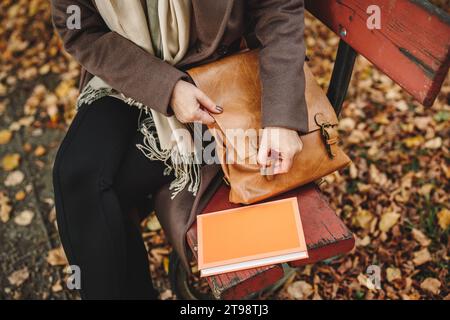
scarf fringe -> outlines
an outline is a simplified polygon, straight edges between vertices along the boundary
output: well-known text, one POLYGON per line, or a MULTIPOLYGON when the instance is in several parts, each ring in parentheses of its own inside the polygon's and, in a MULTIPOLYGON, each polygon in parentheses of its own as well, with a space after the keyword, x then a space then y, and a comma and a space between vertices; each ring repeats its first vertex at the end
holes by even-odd
POLYGON ((174 181, 172 181, 169 187, 169 190, 173 191, 171 197, 173 200, 187 185, 189 193, 190 191, 196 197, 200 183, 200 165, 197 163, 195 153, 188 154, 181 154, 176 146, 170 150, 162 150, 159 145, 155 124, 151 115, 150 115, 141 121, 140 130, 144 137, 143 140, 143 144, 136 145, 137 148, 142 151, 145 156, 151 160, 158 160, 164 162, 165 166, 164 175, 169 175, 173 172, 175 177, 174 181))
POLYGON ((97 89, 89 85, 87 85, 83 90, 77 100, 76 107, 77 110, 84 104, 90 105, 95 101, 106 96, 108 96, 112 94, 114 89, 110 88, 101 88, 97 89))

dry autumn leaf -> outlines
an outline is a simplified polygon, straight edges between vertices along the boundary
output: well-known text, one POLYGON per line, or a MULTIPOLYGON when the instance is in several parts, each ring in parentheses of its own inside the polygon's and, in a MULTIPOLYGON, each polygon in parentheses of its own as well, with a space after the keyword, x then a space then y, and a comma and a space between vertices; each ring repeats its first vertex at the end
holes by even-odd
POLYGON ((365 287, 370 290, 374 290, 376 289, 374 283, 365 275, 361 273, 360 273, 357 278, 359 284, 365 287))
POLYGON ((396 268, 395 268, 390 267, 386 269, 386 277, 389 282, 393 282, 393 281, 401 279, 402 276, 401 271, 400 269, 396 268))
POLYGON ((441 148, 442 144, 442 139, 441 137, 437 137, 428 141, 424 144, 424 147, 428 149, 437 149, 441 148))
POLYGON ((368 210, 360 209, 356 214, 356 215, 354 218, 354 224, 364 229, 369 229, 372 221, 374 218, 373 214, 369 211, 368 210))
POLYGON ((65 253, 62 247, 63 246, 56 248, 49 251, 46 259, 49 264, 53 266, 60 266, 65 265, 68 263, 67 260, 65 253))
POLYGON ((403 142, 407 148, 413 148, 421 146, 424 142, 424 137, 420 135, 417 136, 408 138, 407 138, 403 140, 403 142))
POLYGON ((349 132, 354 129, 356 124, 354 120, 355 119, 349 118, 344 118, 339 121, 339 129, 343 131, 349 132))
POLYGON ((5 130, 0 130, 0 145, 3 145, 9 143, 12 137, 12 132, 9 130, 3 129, 5 130))
POLYGON ((412 229, 412 233, 413 237, 422 247, 426 247, 430 245, 431 244, 431 240, 421 231, 417 229, 413 228, 415 229, 412 229))
POLYGON ((46 149, 42 146, 41 145, 37 147, 34 152, 34 155, 37 157, 43 156, 46 152, 46 149))
POLYGON ((0 221, 2 221, 4 223, 8 222, 10 218, 10 214, 12 210, 12 207, 11 207, 9 198, 2 192, 0 192, 0 221))
POLYGON ((401 215, 395 212, 387 212, 383 214, 379 223, 379 229, 384 232, 388 232, 398 221, 401 215))
POLYGON ((15 223, 20 226, 28 226, 31 222, 33 220, 34 214, 31 210, 24 210, 15 217, 14 220, 15 223))
POLYGON ((438 295, 440 292, 441 283, 438 279, 432 278, 428 277, 430 278, 426 278, 420 285, 420 288, 424 290, 433 294, 438 295))
POLYGON ((162 300, 168 300, 173 298, 173 292, 169 289, 166 290, 161 293, 159 298, 162 300))
POLYGON ((414 258, 413 261, 416 266, 419 266, 431 261, 431 257, 430 253, 427 248, 425 248, 421 250, 413 253, 414 258))
POLYGON ((308 283, 304 281, 296 281, 294 282, 288 286, 287 291, 291 299, 300 300, 304 300, 309 298, 314 292, 313 287, 308 283))
POLYGON ((439 226, 440 226, 442 230, 446 230, 449 227, 450 223, 450 210, 446 209, 443 209, 437 214, 439 226))
POLYGON ((23 182, 25 176, 24 176, 23 172, 17 170, 10 173, 9 173, 4 182, 5 186, 10 187, 16 186, 23 182))
POLYGON ((425 116, 427 117, 415 117, 414 120, 414 124, 418 129, 422 130, 426 130, 432 121, 432 118, 429 116, 425 116))
POLYGON ((2 162, 2 166, 3 170, 7 171, 11 171, 15 169, 19 166, 20 160, 20 154, 15 153, 13 154, 8 154, 3 157, 2 162))
POLYGON ((364 247, 370 244, 371 240, 370 236, 367 235, 362 238, 363 239, 357 238, 356 241, 356 246, 360 247, 364 247))
POLYGON ((58 281, 51 287, 52 291, 53 292, 58 293, 56 292, 60 292, 64 289, 63 288, 61 284, 61 281, 60 280, 56 280, 58 281))
POLYGON ((373 164, 371 164, 370 167, 370 175, 371 181, 378 185, 383 186, 388 182, 388 180, 385 174, 380 172, 377 167, 373 164))
POLYGON ((15 195, 15 197, 16 201, 20 201, 24 200, 26 196, 26 192, 22 190, 18 191, 15 195))
POLYGON ((147 224, 147 228, 151 231, 157 231, 161 229, 161 226, 155 214, 152 214, 149 218, 147 224))
POLYGON ((21 286, 29 277, 29 271, 27 267, 25 267, 23 268, 18 270, 12 273, 8 278, 9 283, 12 285, 17 286, 21 286))

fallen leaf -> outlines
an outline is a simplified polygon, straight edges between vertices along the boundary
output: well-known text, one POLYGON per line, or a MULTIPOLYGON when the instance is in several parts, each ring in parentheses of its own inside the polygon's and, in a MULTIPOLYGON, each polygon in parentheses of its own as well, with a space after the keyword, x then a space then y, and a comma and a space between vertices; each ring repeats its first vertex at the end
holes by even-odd
POLYGON ((421 246, 426 247, 430 245, 431 244, 431 240, 421 231, 417 229, 413 228, 415 229, 412 229, 412 235, 413 237, 421 246))
POLYGON ((20 155, 16 153, 12 154, 9 154, 4 156, 2 160, 2 168, 6 171, 11 171, 17 168, 20 162, 20 155))
POLYGON ((419 194, 420 194, 424 196, 429 196, 431 192, 434 188, 434 185, 430 183, 426 184, 422 185, 419 190, 419 194))
POLYGON ((397 268, 394 268, 390 267, 386 269, 386 276, 388 281, 391 282, 395 281, 396 280, 401 279, 401 270, 397 268))
POLYGON ((169 289, 168 289, 164 291, 160 294, 160 299, 163 300, 167 300, 173 298, 173 294, 171 290, 169 289))
POLYGON ((358 176, 358 170, 355 164, 352 162, 350 165, 349 169, 350 175, 350 176, 352 179, 356 179, 358 176))
POLYGON ((364 229, 369 229, 372 221, 374 217, 372 213, 367 210, 361 209, 359 210, 358 210, 355 217, 354 222, 355 225, 360 227, 364 229))
POLYGON ((373 164, 370 165, 370 170, 369 170, 371 181, 381 186, 384 186, 387 182, 388 181, 387 176, 383 173, 380 172, 377 167, 373 164))
POLYGON ((383 214, 379 223, 379 229, 384 232, 387 232, 396 224, 400 217, 400 214, 399 214, 395 212, 387 212, 383 214))
POLYGON ((167 256, 163 258, 163 265, 164 271, 167 273, 165 274, 169 274, 169 262, 170 262, 168 257, 167 256))
POLYGON ((431 256, 427 248, 425 248, 423 249, 413 253, 414 256, 413 261, 416 266, 419 266, 428 262, 431 261, 431 256))
POLYGON ((422 145, 424 141, 424 140, 423 136, 419 135, 418 136, 412 137, 407 138, 403 140, 403 144, 404 143, 406 147, 411 148, 417 147, 422 145))
POLYGON ((26 142, 23 146, 23 150, 28 153, 29 152, 32 150, 32 145, 30 143, 26 142))
POLYGON ((65 253, 61 245, 60 247, 53 249, 49 251, 46 259, 48 263, 52 266, 58 266, 65 265, 68 263, 67 260, 65 253))
POLYGON ((12 132, 9 130, 5 129, 0 131, 0 145, 3 145, 9 143, 12 137, 12 132))
POLYGON ((51 290, 52 288, 52 292, 56 293, 62 291, 63 289, 62 284, 61 286, 61 282, 59 279, 53 286, 52 284, 51 290))
POLYGON ((381 112, 383 113, 378 113, 373 119, 374 122, 380 124, 386 125, 390 123, 390 121, 386 112, 381 112))
POLYGON ((151 231, 157 231, 161 229, 161 226, 155 214, 152 214, 149 218, 147 224, 147 228, 151 231))
POLYGON ((365 140, 366 140, 367 136, 364 132, 360 130, 354 129, 351 133, 349 137, 347 138, 347 142, 351 144, 358 144, 365 140))
POLYGON ((31 222, 34 216, 34 214, 33 212, 29 210, 24 210, 26 211, 23 211, 18 215, 14 218, 14 222, 18 225, 23 226, 28 226, 31 222))
POLYGON ((432 120, 432 118, 428 116, 426 117, 416 117, 414 120, 414 124, 418 129, 422 130, 426 130, 427 128, 430 124, 432 120))
POLYGON ((428 149, 437 149, 441 148, 442 144, 442 138, 440 137, 436 137, 436 138, 429 140, 425 143, 424 147, 428 149))
POLYGON ((8 278, 8 280, 11 285, 20 286, 29 278, 29 272, 27 267, 25 267, 12 273, 8 278))
POLYGON ((450 112, 446 110, 442 110, 435 114, 433 118, 437 121, 439 122, 448 121, 450 118, 450 112))
POLYGON ((9 173, 4 182, 5 186, 10 187, 12 187, 18 185, 23 182, 25 176, 24 175, 21 171, 17 170, 10 173, 9 173))
POLYGON ((365 247, 370 244, 371 240, 370 236, 366 235, 367 236, 363 236, 365 237, 361 239, 358 237, 356 240, 356 246, 361 247, 365 247))
POLYGON ((69 92, 69 91, 74 85, 74 81, 70 79, 60 82, 59 84, 55 90, 56 95, 60 98, 63 98, 67 96, 69 92))
POLYGON ((446 178, 449 179, 450 179, 450 167, 448 166, 444 163, 442 163, 441 166, 441 168, 444 173, 446 178))
POLYGON ((12 210, 12 208, 10 205, 10 201, 8 197, 2 192, 0 192, 0 220, 4 223, 8 222, 10 218, 10 214, 12 210))
POLYGON ((420 284, 420 288, 424 290, 433 294, 438 295, 440 292, 441 283, 438 279, 434 278, 428 277, 420 284))
POLYGON ((37 147, 34 152, 34 155, 37 157, 43 156, 46 152, 46 149, 42 146, 41 145, 37 147))
POLYGON ((359 284, 365 287, 370 290, 375 290, 375 286, 371 280, 366 276, 364 274, 360 273, 357 278, 359 284))
POLYGON ((309 297, 314 293, 313 287, 308 283, 304 281, 296 281, 289 285, 287 289, 288 294, 289 294, 292 299, 301 300, 307 299, 309 297))
POLYGON ((164 256, 166 256, 170 253, 168 249, 164 248, 153 248, 155 249, 151 249, 150 254, 151 252, 151 256, 155 258, 159 266, 163 261, 164 256))
POLYGON ((406 111, 408 110, 408 106, 406 102, 404 100, 400 100, 395 103, 395 105, 396 109, 402 112, 406 111))
POLYGON ((15 195, 15 197, 16 201, 20 201, 24 200, 26 196, 26 192, 22 190, 18 191, 15 195))
POLYGON ((450 210, 443 208, 437 215, 438 219, 438 223, 441 228, 441 229, 445 230, 449 227, 450 223, 450 210))
POLYGON ((354 120, 351 118, 344 118, 339 121, 339 129, 343 131, 349 132, 354 129, 356 124, 354 120))

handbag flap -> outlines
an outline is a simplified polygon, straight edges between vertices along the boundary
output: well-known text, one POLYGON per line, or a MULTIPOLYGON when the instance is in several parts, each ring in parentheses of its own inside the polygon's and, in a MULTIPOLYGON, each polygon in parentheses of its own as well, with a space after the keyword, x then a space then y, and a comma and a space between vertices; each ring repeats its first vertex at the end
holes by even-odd
MULTIPOLYGON (((223 108, 224 112, 220 114, 211 114, 217 122, 213 127, 218 125, 223 132, 229 129, 261 129, 261 83, 259 75, 259 67, 258 50, 249 50, 207 64, 193 68, 188 71, 195 84, 217 104, 223 108)), ((308 114, 309 132, 319 130, 322 123, 337 124, 338 120, 333 108, 305 62, 304 66, 305 80, 305 96, 308 114)))

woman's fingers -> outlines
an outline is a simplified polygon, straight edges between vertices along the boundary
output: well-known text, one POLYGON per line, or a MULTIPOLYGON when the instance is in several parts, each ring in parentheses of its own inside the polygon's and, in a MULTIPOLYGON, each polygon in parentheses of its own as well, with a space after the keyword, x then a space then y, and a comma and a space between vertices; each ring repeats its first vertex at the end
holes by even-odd
POLYGON ((206 125, 210 125, 214 124, 215 120, 214 119, 207 111, 203 110, 200 108, 198 108, 195 112, 195 114, 192 122, 200 122, 206 125))
POLYGON ((196 87, 190 83, 180 80, 176 84, 172 93, 171 102, 171 106, 177 119, 183 123, 196 122, 200 122, 207 125, 213 124, 215 121, 213 117, 208 112, 217 113, 221 113, 222 109, 216 106, 214 102, 209 97, 196 87))
POLYGON ((275 175, 288 173, 293 165, 295 155, 301 151, 303 147, 302 141, 299 137, 297 132, 293 130, 283 128, 269 127, 264 129, 262 136, 258 153, 258 162, 261 167, 261 172, 267 174, 269 173, 275 175))
POLYGON ((257 159, 259 165, 263 168, 267 167, 269 164, 269 149, 267 141, 268 140, 263 137, 259 147, 257 159))
POLYGON ((279 161, 274 170, 274 174, 281 174, 289 172, 293 164, 293 156, 287 155, 289 156, 285 156, 279 161))
POLYGON ((207 110, 213 113, 220 113, 224 110, 219 106, 218 106, 203 92, 199 89, 197 89, 197 91, 196 96, 199 103, 207 110))

